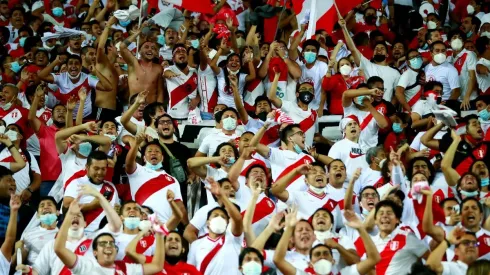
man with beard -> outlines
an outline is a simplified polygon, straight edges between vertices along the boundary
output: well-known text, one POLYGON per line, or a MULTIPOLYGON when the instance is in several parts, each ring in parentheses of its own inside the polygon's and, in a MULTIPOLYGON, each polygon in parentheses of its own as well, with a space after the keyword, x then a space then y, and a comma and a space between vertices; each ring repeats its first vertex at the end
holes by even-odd
POLYGON ((392 66, 397 69, 402 73, 407 69, 406 50, 407 50, 405 45, 403 41, 396 41, 393 45, 392 51, 392 55, 391 66, 392 66))
POLYGON ((188 55, 187 50, 184 44, 176 44, 172 51, 174 65, 166 68, 163 75, 166 81, 169 97, 169 101, 167 109, 169 115, 179 120, 187 120, 189 111, 197 107, 200 101, 200 98, 197 92, 197 71, 188 65, 188 55))
POLYGON ((82 61, 80 56, 72 54, 68 56, 66 66, 67 64, 67 72, 56 74, 51 73, 56 66, 61 66, 63 62, 60 56, 59 56, 45 68, 39 72, 39 78, 44 81, 50 83, 54 83, 60 88, 54 95, 62 104, 66 104, 69 98, 78 96, 78 92, 82 89, 85 88, 87 92, 87 102, 85 102, 83 112, 84 119, 92 113, 92 104, 91 89, 95 89, 103 91, 111 91, 111 83, 102 75, 96 70, 94 70, 96 76, 89 75, 81 71, 82 67, 82 61))
POLYGON ((385 43, 381 42, 377 42, 374 48, 373 62, 364 57, 357 48, 346 26, 346 23, 344 19, 340 19, 338 22, 342 29, 345 37, 348 48, 352 53, 355 62, 358 67, 364 71, 366 78, 369 78, 373 76, 378 76, 383 78, 385 90, 383 97, 384 100, 391 102, 393 97, 396 86, 400 77, 400 73, 395 69, 391 68, 388 64, 387 60, 388 54, 388 49, 385 43))
POLYGON ((97 111, 95 118, 97 120, 102 119, 113 119, 118 115, 116 111, 116 104, 117 88, 119 80, 118 74, 114 66, 115 63, 118 56, 116 48, 114 46, 114 42, 107 40, 112 26, 118 21, 115 17, 111 17, 108 21, 99 39, 96 56, 96 62, 95 67, 102 75, 108 79, 111 85, 111 89, 108 91, 96 91, 95 104, 97 111))
POLYGON ((145 91, 151 91, 147 99, 147 103, 152 103, 156 101, 163 102, 164 97, 162 73, 162 67, 158 64, 153 64, 153 59, 158 57, 158 48, 155 42, 147 41, 140 41, 139 55, 142 57, 139 61, 127 47, 147 28, 149 28, 146 22, 141 25, 140 29, 136 31, 129 37, 120 44, 120 54, 128 66, 128 81, 130 96, 145 91))

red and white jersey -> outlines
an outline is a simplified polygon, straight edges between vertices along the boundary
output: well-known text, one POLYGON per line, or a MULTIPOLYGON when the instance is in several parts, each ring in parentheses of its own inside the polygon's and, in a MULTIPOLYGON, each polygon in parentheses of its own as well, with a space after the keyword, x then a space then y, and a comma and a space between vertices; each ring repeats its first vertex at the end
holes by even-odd
MULTIPOLYGON (((460 85, 461 89, 461 93, 459 99, 459 100, 463 100, 469 86, 470 71, 476 71, 477 56, 474 52, 463 49, 456 57, 452 56, 448 57, 448 62, 452 64, 456 68, 458 72, 460 85)), ((470 99, 472 100, 477 97, 476 86, 475 90, 471 91, 470 99)))
POLYGON ((371 238, 372 239, 381 257, 381 261, 376 266, 376 275, 392 275, 407 274, 407 268, 417 261, 428 249, 425 243, 419 239, 412 233, 397 228, 388 236, 384 240, 379 234, 371 238))
POLYGON ((43 248, 47 244, 51 241, 55 239, 56 235, 59 231, 57 227, 51 230, 46 229, 40 226, 38 226, 25 231, 24 231, 21 238, 24 242, 25 248, 29 251, 26 264, 33 265, 36 259, 43 248))
POLYGON ((328 156, 334 159, 339 159, 343 162, 346 167, 346 181, 350 180, 350 176, 354 174, 357 168, 363 168, 363 172, 368 166, 366 161, 365 152, 361 149, 360 144, 352 141, 346 138, 342 139, 342 140, 335 142, 328 152, 328 156))
POLYGON ((168 114, 172 116, 175 119, 187 119, 189 111, 189 102, 197 96, 198 78, 197 71, 193 68, 189 68, 189 72, 186 76, 177 66, 173 65, 168 68, 165 71, 169 70, 178 75, 178 77, 168 78, 166 80, 167 88, 169 96, 169 101, 167 109, 168 114))
MULTIPOLYGON (((339 270, 338 269, 338 265, 334 265, 331 273, 329 274, 332 275, 336 274, 339 275, 360 275, 357 268, 357 264, 355 264, 348 266, 344 267, 339 270)), ((317 275, 313 268, 310 267, 304 270, 296 270, 296 274, 294 275, 317 275)))
MULTIPOLYGON (((309 255, 304 255, 297 252, 293 250, 288 250, 287 252, 286 250, 285 260, 295 267, 296 269, 301 270, 305 270, 309 265, 310 260, 309 255)), ((276 268, 275 263, 274 265, 273 259, 275 254, 275 250, 265 250, 263 251, 264 261, 264 265, 270 268, 276 268)), ((278 270, 276 270, 276 271, 278 275, 282 275, 282 273, 278 270)))
POLYGON ((71 178, 76 178, 85 176, 86 172, 85 173, 87 159, 77 157, 75 151, 68 147, 67 151, 60 155, 60 158, 62 166, 62 181, 64 187, 67 183, 71 178))
MULTIPOLYGON (((35 173, 41 175, 37 160, 35 159, 34 155, 29 152, 23 152, 21 149, 17 149, 23 158, 26 163, 25 167, 13 174, 13 177, 16 183, 16 193, 20 193, 31 184, 30 170, 35 173), (30 165, 25 154, 27 153, 29 154, 31 160, 30 165)), ((8 162, 9 163, 14 161, 8 148, 4 148, 0 153, 0 162, 4 163, 8 162)))
POLYGON ((213 209, 220 206, 216 201, 212 200, 207 202, 209 203, 208 204, 201 207, 197 210, 190 221, 189 221, 191 225, 193 225, 199 231, 198 233, 198 237, 204 236, 205 235, 209 233, 208 228, 206 224, 207 220, 207 214, 213 209))
MULTIPOLYGON (((356 248, 352 239, 346 236, 341 233, 337 234, 338 233, 332 233, 331 232, 331 236, 327 237, 330 238, 347 250, 356 250, 356 248)), ((335 265, 332 268, 332 274, 338 274, 340 269, 341 270, 347 266, 347 265, 337 249, 332 249, 332 256, 335 261, 335 265)), ((314 247, 319 244, 323 244, 325 240, 321 240, 321 241, 317 239, 313 244, 312 247, 314 247)))
MULTIPOLYGON (((260 143, 265 145, 269 147, 280 147, 280 141, 279 132, 280 124, 284 123, 293 124, 294 122, 287 114, 279 109, 276 109, 276 114, 274 120, 278 125, 271 126, 267 129, 264 135, 260 141, 260 143)), ((254 133, 257 133, 259 129, 263 126, 265 122, 257 118, 253 118, 249 116, 247 123, 245 126, 245 131, 250 131, 254 133)))
POLYGON ((479 259, 481 259, 490 260, 490 232, 482 228, 477 232, 476 231, 476 236, 480 244, 478 248, 479 250, 479 259))
POLYGON ((451 198, 455 197, 455 191, 449 186, 445 180, 444 176, 440 176, 440 177, 434 180, 431 186, 430 186, 433 193, 433 201, 438 204, 447 198, 451 198))
MULTIPOLYGON (((327 184, 325 190, 326 194, 329 199, 335 203, 335 208, 339 211, 335 211, 338 215, 339 216, 334 216, 335 220, 336 228, 339 229, 343 226, 342 211, 345 210, 344 201, 345 193, 347 188, 341 187, 343 188, 336 188, 329 184, 327 184)), ((351 202, 352 204, 354 209, 359 209, 359 203, 356 195, 354 194, 353 193, 351 202)))
POLYGON ((221 143, 226 142, 230 142, 231 140, 235 140, 235 141, 239 140, 240 136, 236 134, 237 133, 231 135, 227 135, 221 131, 218 132, 214 134, 211 134, 205 137, 199 147, 198 151, 205 154, 209 157, 213 155, 216 151, 217 148, 221 143))
MULTIPOLYGON (((306 82, 313 83, 315 92, 314 95, 314 99, 309 103, 309 108, 316 110, 320 107, 320 104, 322 88, 321 86, 323 78, 326 74, 328 70, 328 65, 324 62, 316 61, 313 66, 314 67, 309 68, 304 64, 299 64, 302 71, 301 77, 298 83, 302 83, 306 82)), ((284 100, 283 103, 284 105, 284 100)))
MULTIPOLYGON (((488 74, 480 74, 476 73, 477 82, 479 90, 484 94, 490 94, 490 75, 488 74)), ((490 61, 482 57, 478 60, 477 65, 480 64, 486 67, 490 70, 490 61)))
POLYGON ((239 266, 238 257, 241 251, 243 240, 243 233, 239 236, 234 236, 232 232, 226 229, 226 233, 213 240, 207 235, 193 242, 190 246, 187 263, 193 265, 204 275, 240 275, 239 266))
POLYGON ((114 267, 110 268, 103 267, 99 264, 95 258, 91 256, 86 255, 84 256, 78 256, 74 266, 71 270, 72 274, 75 275, 98 274, 103 275, 115 275, 113 274, 122 275, 141 275, 145 274, 143 269, 143 265, 139 264, 135 264, 125 263, 121 261, 116 261, 114 267))
MULTIPOLYGON (((97 84, 99 80, 96 76, 87 74, 83 72, 80 72, 80 77, 77 83, 73 83, 69 76, 69 75, 66 71, 65 73, 53 74, 52 75, 54 79, 54 84, 58 85, 58 90, 52 94, 65 106, 69 98, 74 97, 78 99, 78 91, 83 87, 87 90, 87 95, 84 107, 83 113, 83 117, 89 116, 92 112, 92 107, 91 90, 96 88, 97 84)), ((74 116, 75 118, 78 108, 79 104, 78 103, 74 111, 74 116)))
POLYGON ((22 129, 24 133, 24 137, 25 139, 30 137, 33 133, 33 132, 28 123, 28 114, 29 110, 20 106, 15 105, 9 108, 10 109, 5 110, 2 108, 0 108, 0 118, 4 121, 7 126, 11 124, 15 124, 19 125, 22 129))
MULTIPOLYGON (((126 256, 125 250, 127 246, 138 234, 133 235, 124 233, 121 229, 121 234, 114 234, 116 244, 118 248, 116 258, 117 261, 129 259, 126 256)), ((154 235, 150 234, 150 235, 144 237, 139 240, 136 249, 137 254, 142 254, 146 256, 153 256, 156 248, 155 247, 156 243, 154 235)), ((133 261, 128 261, 131 262, 133 261)))
POLYGON ((370 168, 370 167, 366 167, 368 168, 363 169, 359 178, 354 184, 354 193, 358 194, 359 195, 362 189, 367 186, 374 186, 377 188, 383 184, 383 179, 381 173, 381 171, 376 171, 370 168))
POLYGON ((442 83, 443 87, 442 100, 445 101, 449 99, 452 90, 460 87, 458 71, 456 69, 453 65, 447 62, 444 63, 433 67, 432 63, 429 63, 424 69, 426 76, 426 82, 433 81, 438 81, 442 83))
POLYGON ((267 159, 263 158, 260 154, 256 153, 251 157, 253 158, 244 161, 244 164, 240 173, 238 180, 240 186, 245 186, 246 182, 246 176, 247 172, 251 167, 256 165, 260 165, 265 169, 270 169, 270 163, 267 159))
POLYGON ((317 122, 318 114, 314 109, 309 107, 306 111, 302 110, 295 102, 286 101, 282 101, 281 111, 282 111, 292 119, 295 123, 300 125, 300 129, 304 132, 305 136, 305 145, 312 146, 315 133, 318 131, 318 120, 317 122))
POLYGON ((419 84, 415 85, 417 81, 418 72, 414 71, 409 66, 406 71, 401 75, 397 85, 397 87, 401 87, 405 89, 404 93, 405 97, 405 99, 410 107, 411 107, 421 98, 422 94, 423 87, 419 84), (408 87, 409 89, 406 88, 408 87))
MULTIPOLYGON (((234 100, 233 92, 231 88, 227 83, 229 83, 225 79, 225 74, 222 68, 219 73, 216 77, 217 78, 218 96, 218 104, 223 104, 228 107, 232 107, 236 109, 236 106, 234 100)), ((243 95, 244 89, 245 87, 247 74, 243 73, 237 73, 238 83, 238 94, 243 95)), ((243 97, 241 95, 242 105, 243 103, 243 97)))
MULTIPOLYGON (((420 131, 412 141, 411 145, 410 143, 410 148, 415 151, 418 152, 427 149, 429 150, 429 160, 433 163, 436 161, 438 156, 442 157, 443 153, 437 150, 431 149, 425 146, 421 141, 421 137, 424 135, 426 131, 420 131)), ((446 132, 440 131, 435 134, 433 139, 438 140, 442 138, 446 132)))
POLYGON ((260 79, 256 78, 246 84, 245 89, 243 96, 243 99, 244 107, 247 111, 251 111, 254 112, 255 110, 255 101, 257 97, 264 95, 264 87, 263 83, 260 79))
POLYGON ((128 173, 128 177, 132 199, 140 205, 144 205, 152 208, 157 215, 160 221, 165 222, 169 220, 172 215, 171 207, 166 199, 167 191, 170 190, 175 194, 175 201, 181 201, 182 199, 179 182, 175 178, 168 174, 163 170, 159 171, 155 171, 146 167, 137 164, 136 170, 132 173, 128 173))
POLYGON ((315 211, 321 208, 326 209, 331 212, 335 219, 334 224, 335 229, 339 223, 339 219, 341 216, 337 200, 330 198, 330 194, 324 193, 321 195, 314 193, 309 189, 306 191, 299 191, 293 190, 289 191, 289 196, 286 202, 287 205, 290 206, 296 205, 298 208, 298 218, 303 219, 310 220, 312 216, 315 211))
POLYGON ((10 261, 6 259, 3 253, 1 251, 0 253, 0 274, 9 274, 10 270, 10 261))
POLYGON ((214 108, 217 104, 218 99, 217 84, 216 76, 210 67, 209 64, 203 72, 199 67, 197 72, 198 78, 198 91, 201 99, 200 108, 201 112, 214 113, 214 108))
MULTIPOLYGON (((352 102, 351 105, 343 108, 344 112, 344 118, 351 115, 355 115, 359 120, 361 132, 359 139, 359 144, 363 152, 367 152, 368 149, 377 146, 378 142, 378 136, 379 126, 374 118, 371 113, 364 111, 359 110, 352 102)), ((384 113, 377 110, 382 114, 384 113)))
MULTIPOLYGON (((269 222, 272 217, 277 211, 275 202, 268 197, 263 193, 261 193, 258 198, 256 202, 256 206, 252 220, 252 227, 255 233, 256 234, 260 234, 267 226, 269 222)), ((239 190, 235 194, 236 199, 241 208, 241 212, 242 218, 245 214, 248 206, 252 198, 252 192, 248 186, 240 184, 239 190)))
MULTIPOLYGON (((64 197, 78 198, 77 197, 79 193, 80 186, 84 185, 88 185, 94 188, 102 194, 109 202, 113 206, 117 203, 119 203, 119 199, 117 191, 115 187, 111 182, 105 181, 101 184, 95 184, 91 182, 87 175, 79 178, 73 178, 65 183, 65 188, 64 197)), ((101 220, 105 217, 105 212, 101 207, 95 210, 89 211, 83 213, 85 219, 86 225, 85 232, 91 233, 99 230, 101 220)), ((95 198, 92 196, 82 196, 79 202, 82 204, 86 204, 92 202, 95 198)))
MULTIPOLYGON (((304 164, 310 164, 315 162, 314 158, 311 156, 302 152, 298 154, 298 153, 289 150, 285 150, 278 148, 270 148, 268 159, 270 160, 271 165, 271 169, 273 182, 275 182, 295 169, 304 164)), ((293 179, 289 184, 287 188, 288 191, 296 190, 299 191, 306 191, 308 187, 305 182, 305 175, 296 175, 293 179)))
MULTIPOLYGON (((38 135, 31 135, 27 140, 27 150, 33 154, 33 155, 38 156, 40 155, 40 147, 39 140, 37 136, 38 135)), ((52 117, 52 110, 48 108, 42 108, 38 110, 37 109, 36 115, 40 121, 49 126, 52 124, 51 115, 52 117)))

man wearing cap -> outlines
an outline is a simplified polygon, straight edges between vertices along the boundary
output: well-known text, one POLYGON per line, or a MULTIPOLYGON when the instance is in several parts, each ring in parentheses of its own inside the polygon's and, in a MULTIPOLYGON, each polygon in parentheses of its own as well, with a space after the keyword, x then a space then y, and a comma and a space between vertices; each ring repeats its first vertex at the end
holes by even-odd
POLYGON ((337 142, 331 147, 329 151, 328 156, 333 159, 340 159, 345 164, 347 177, 346 182, 350 181, 350 176, 354 174, 357 168, 367 168, 368 165, 364 156, 365 152, 361 148, 359 143, 359 139, 361 131, 359 124, 359 119, 354 115, 350 115, 341 120, 340 125, 340 129, 345 138, 337 142))
POLYGON ((156 101, 163 102, 164 97, 162 73, 162 67, 158 64, 154 64, 153 59, 158 59, 158 47, 155 42, 142 40, 140 46, 139 51, 140 59, 137 59, 127 47, 143 32, 148 35, 150 31, 147 21, 141 25, 140 29, 136 31, 128 38, 120 44, 120 54, 126 62, 128 66, 128 81, 130 96, 145 91, 150 91, 147 97, 146 102, 149 104, 156 101))

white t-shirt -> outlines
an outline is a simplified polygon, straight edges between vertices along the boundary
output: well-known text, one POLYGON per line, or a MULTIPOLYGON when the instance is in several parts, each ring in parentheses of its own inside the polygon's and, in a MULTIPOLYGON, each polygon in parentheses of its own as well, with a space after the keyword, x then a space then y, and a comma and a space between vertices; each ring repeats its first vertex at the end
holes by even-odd
POLYGON ((305 135, 305 145, 311 146, 313 145, 313 141, 315 134, 318 130, 318 119, 317 121, 318 116, 317 112, 311 107, 311 103, 306 111, 302 109, 294 102, 286 101, 282 101, 281 110, 292 119, 294 123, 299 124, 301 129, 305 135))
POLYGON ((328 156, 334 159, 339 159, 343 162, 346 167, 346 181, 348 181, 352 175, 356 172, 357 168, 362 168, 363 170, 368 167, 364 153, 361 148, 359 143, 356 143, 346 138, 334 143, 334 144, 329 151, 328 156))
MULTIPOLYGON (((490 87, 490 74, 485 75, 476 73, 477 81, 478 86, 483 93, 486 93, 490 87)), ((489 69, 490 71, 490 60, 484 59, 486 58, 481 57, 478 61, 477 64, 479 64, 483 65, 489 69)))
MULTIPOLYGON (((309 265, 310 259, 308 255, 304 255, 299 253, 295 251, 286 251, 285 260, 295 267, 298 270, 305 270, 309 265)), ((264 250, 263 255, 264 253, 264 265, 270 268, 276 268, 276 267, 273 261, 275 253, 275 250, 264 250)), ((278 275, 282 275, 282 273, 278 270, 276 270, 277 272, 278 275)))
POLYGON ((433 66, 431 62, 426 66, 424 70, 426 75, 426 82, 433 81, 440 81, 443 85, 442 101, 448 100, 451 95, 452 90, 460 87, 458 72, 454 66, 447 62, 445 62, 437 66, 433 66))
POLYGON ((68 148, 66 152, 60 155, 60 159, 62 164, 63 185, 64 187, 66 183, 74 174, 83 170, 85 170, 85 166, 88 159, 84 159, 77 157, 75 151, 70 148, 68 148))
POLYGON ((194 99, 197 95, 197 91, 198 81, 197 71, 193 68, 189 68, 189 73, 186 75, 177 67, 174 65, 166 69, 165 71, 169 70, 178 75, 178 77, 168 78, 166 80, 167 88, 169 95, 169 101, 167 109, 168 114, 172 116, 172 118, 177 119, 187 119, 189 111, 189 106, 190 100, 194 99))
MULTIPOLYGON (((78 98, 78 92, 82 87, 86 88, 87 95, 86 100, 84 107, 83 113, 83 117, 89 116, 92 112, 92 107, 91 90, 96 88, 99 80, 96 76, 90 75, 80 71, 80 78, 77 83, 73 83, 69 77, 67 72, 64 73, 56 74, 53 73, 54 83, 60 88, 54 94, 59 101, 64 105, 71 96, 78 98)), ((78 111, 78 102, 77 105, 73 111, 73 118, 75 118, 78 111)))
POLYGON ((301 69, 302 73, 299 83, 308 82, 314 84, 315 93, 314 95, 314 99, 310 102, 309 107, 316 110, 320 107, 321 92, 322 90, 321 85, 323 77, 325 76, 328 70, 328 65, 324 62, 317 60, 311 69, 307 69, 306 64, 300 64, 301 69))
MULTIPOLYGON (((41 175, 41 173, 36 159, 32 153, 27 152, 30 156, 31 160, 30 165, 24 155, 26 153, 19 149, 19 153, 24 157, 26 163, 25 167, 13 174, 13 177, 16 183, 16 193, 20 193, 29 186, 31 182, 30 173, 31 169, 33 173, 41 175)), ((13 158, 10 152, 6 147, 0 153, 0 162, 13 162, 13 158)))
POLYGON ((28 231, 24 232, 21 238, 24 242, 24 245, 29 252, 27 259, 27 265, 33 265, 36 259, 43 248, 49 241, 54 240, 56 235, 59 231, 57 227, 55 229, 49 230, 45 229, 40 226, 38 226, 28 231))
POLYGON ((304 219, 309 220, 317 209, 321 208, 326 209, 331 212, 335 220, 334 225, 334 229, 338 223, 337 222, 341 216, 338 206, 338 202, 331 198, 330 199, 330 194, 325 193, 321 195, 314 193, 309 189, 306 191, 297 191, 293 190, 289 191, 289 196, 286 202, 287 205, 290 206, 296 205, 298 208, 298 219, 304 219))
POLYGON ((441 262, 443 269, 442 275, 455 275, 466 274, 468 267, 468 265, 463 262, 458 260, 459 261, 453 262, 443 261, 441 262))
MULTIPOLYGON (((448 57, 448 62, 452 64, 458 71, 461 90, 461 94, 459 99, 462 101, 467 91, 467 87, 469 86, 469 75, 470 71, 474 71, 476 73, 476 69, 477 57, 475 53, 464 49, 455 57, 452 56, 448 57)), ((472 100, 477 97, 477 87, 475 87, 473 91, 471 91, 470 99, 472 100)))
MULTIPOLYGON (((357 269, 357 264, 355 264, 343 268, 336 274, 345 275, 360 275, 360 274, 357 269)), ((296 269, 296 275, 311 275, 311 273, 309 273, 303 270, 300 270, 296 269)))
POLYGON ((3 275, 8 275, 10 271, 10 263, 0 251, 0 274, 3 275))
MULTIPOLYGON (((121 228, 120 234, 113 234, 116 244, 118 248, 117 253, 116 260, 120 261, 124 259, 126 255, 125 250, 128 245, 137 235, 137 234, 132 235, 124 233, 121 228)), ((146 256, 153 256, 156 248, 155 246, 156 244, 154 236, 150 235, 150 236, 142 238, 139 242, 138 246, 146 249, 142 254, 146 256), (148 241, 153 241, 152 243, 148 243, 148 241)))
MULTIPOLYGON (((224 70, 220 68, 220 73, 215 77, 217 78, 218 96, 218 104, 223 104, 228 107, 232 107, 236 109, 236 106, 234 100, 232 88, 226 85, 224 70)), ((245 88, 247 74, 243 73, 238 73, 238 91, 243 105, 243 100, 244 86, 245 88)))
MULTIPOLYGON (((118 142, 121 146, 125 146, 125 145, 122 140, 123 137, 128 136, 135 136, 132 134, 123 127, 121 121, 121 116, 119 116, 114 119, 119 123, 118 130, 118 142)), ((144 119, 140 121, 133 117, 131 117, 130 120, 130 122, 134 123, 137 127, 142 126, 140 127, 144 127, 145 125, 144 119)))
MULTIPOLYGON (((281 178, 298 167, 304 164, 310 164, 315 162, 314 158, 311 156, 302 152, 299 154, 290 150, 285 150, 278 148, 270 148, 268 159, 270 160, 271 165, 271 169, 273 182, 277 182, 281 178)), ((291 182, 288 186, 286 190, 297 190, 306 191, 308 187, 305 182, 305 175, 297 175, 291 182)))
POLYGON ((206 112, 213 113, 213 109, 217 101, 218 95, 216 87, 217 87, 217 82, 216 77, 213 71, 209 65, 208 65, 204 71, 199 68, 197 72, 198 76, 198 91, 201 99, 200 108, 201 112, 206 112))
POLYGON ((395 88, 399 81, 400 74, 397 70, 387 66, 378 65, 370 61, 360 53, 359 54, 361 57, 360 67, 364 72, 366 76, 366 80, 373 76, 377 76, 381 77, 384 81, 384 85, 385 91, 383 97, 384 100, 391 102, 395 88))
POLYGON ((221 130, 220 132, 206 136, 200 145, 198 151, 205 154, 209 157, 213 155, 216 151, 217 148, 221 143, 226 142, 237 139, 239 136, 235 134, 229 135, 224 134, 221 130))
POLYGON ((360 110, 356 107, 354 103, 351 103, 351 105, 347 107, 343 107, 344 113, 344 117, 351 115, 355 115, 359 120, 361 127, 366 119, 371 119, 364 128, 361 128, 361 133, 359 139, 359 144, 361 149, 365 152, 370 148, 377 146, 378 142, 378 133, 379 127, 375 119, 369 112, 360 110))
POLYGON ((382 181, 381 171, 377 171, 373 170, 369 167, 365 167, 367 168, 363 169, 359 178, 355 183, 354 186, 354 193, 358 194, 359 195, 361 190, 365 187, 368 186, 373 186, 377 183, 381 181, 382 181))
POLYGON ((414 98, 416 94, 420 91, 421 91, 421 85, 417 85, 407 90, 406 88, 415 84, 417 80, 417 78, 418 72, 414 71, 409 66, 408 69, 401 75, 399 80, 397 86, 405 89, 404 96, 405 94, 405 99, 410 107, 412 107, 416 102, 416 98, 414 98))
POLYGON ((203 206, 199 208, 190 221, 190 224, 194 226, 195 228, 199 230, 198 235, 198 237, 204 236, 204 235, 208 234, 208 229, 206 225, 207 220, 207 216, 210 210, 214 209, 214 208, 219 206, 219 204, 215 201, 213 200, 209 201, 208 199, 208 204, 203 206))
POLYGON ((144 275, 143 269, 143 265, 139 264, 130 264, 121 262, 119 263, 126 266, 126 273, 119 273, 116 268, 107 268, 100 266, 97 262, 95 258, 87 256, 77 256, 76 262, 74 266, 71 270, 73 275, 88 275, 86 274, 109 275, 119 274, 144 275))

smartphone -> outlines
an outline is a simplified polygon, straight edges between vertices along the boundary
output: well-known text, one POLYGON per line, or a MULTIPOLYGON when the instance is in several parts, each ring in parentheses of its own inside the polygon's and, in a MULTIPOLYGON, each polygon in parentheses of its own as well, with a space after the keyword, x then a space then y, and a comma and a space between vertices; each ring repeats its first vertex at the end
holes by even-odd
POLYGON ((112 196, 112 192, 110 191, 105 191, 103 195, 107 200, 111 200, 110 199, 112 196))

